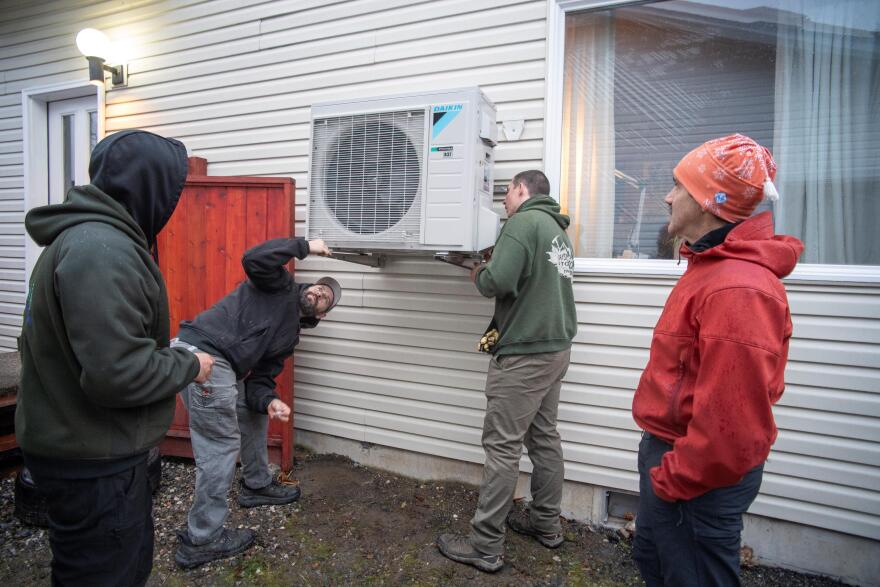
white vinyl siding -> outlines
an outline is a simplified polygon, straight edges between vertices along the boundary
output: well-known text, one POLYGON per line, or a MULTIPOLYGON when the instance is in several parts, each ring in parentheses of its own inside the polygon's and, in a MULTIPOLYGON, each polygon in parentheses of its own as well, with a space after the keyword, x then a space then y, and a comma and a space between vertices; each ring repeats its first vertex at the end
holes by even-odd
MULTIPOLYGON (((497 146, 496 182, 504 185, 517 171, 543 166, 546 2, 486 0, 304 2, 245 0, 21 3, 0 1, 5 20, 0 25, 0 282, 0 346, 13 349, 24 299, 21 89, 86 78, 86 63, 73 46, 74 33, 88 25, 103 29, 111 39, 126 38, 133 52, 127 89, 109 89, 106 98, 107 132, 136 127, 181 139, 195 155, 206 157, 210 175, 278 175, 296 178, 298 230, 301 234, 308 194, 309 105, 326 100, 479 85, 498 108, 498 121, 525 119, 523 137, 497 146)), ((305 333, 296 354, 295 428, 472 462, 480 462, 486 357, 474 351, 490 315, 493 303, 477 295, 464 270, 438 262, 402 258, 379 270, 336 261, 310 260, 298 264, 298 279, 307 281, 332 272, 345 288, 342 302, 315 331, 305 333)), ((787 377, 788 387, 776 412, 780 433, 752 512, 880 540, 880 290, 866 286, 789 284, 795 331, 787 377)), ((647 357, 653 327, 674 280, 668 277, 577 275, 575 290, 580 327, 559 408, 568 480, 622 490, 637 491, 636 454, 639 433, 630 415, 632 395, 647 357)))

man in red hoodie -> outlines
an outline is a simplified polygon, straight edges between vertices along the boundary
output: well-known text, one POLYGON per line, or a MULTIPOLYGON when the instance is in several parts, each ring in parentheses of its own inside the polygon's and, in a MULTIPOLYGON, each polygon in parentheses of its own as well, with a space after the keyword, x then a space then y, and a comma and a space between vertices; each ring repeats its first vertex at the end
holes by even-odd
POLYGON ((768 149, 739 134, 708 141, 685 156, 674 170, 675 185, 664 200, 672 207, 668 233, 684 239, 681 251, 689 266, 671 293, 654 330, 649 359, 634 397, 633 417, 644 432, 639 449, 640 501, 633 555, 647 586, 738 585, 740 536, 743 516, 759 491, 765 461, 777 434, 771 407, 780 398, 784 388, 783 378, 792 326, 786 292, 780 280, 792 271, 804 246, 798 239, 774 234, 771 212, 750 216, 764 197, 775 200, 778 196, 772 182, 777 168, 768 149))

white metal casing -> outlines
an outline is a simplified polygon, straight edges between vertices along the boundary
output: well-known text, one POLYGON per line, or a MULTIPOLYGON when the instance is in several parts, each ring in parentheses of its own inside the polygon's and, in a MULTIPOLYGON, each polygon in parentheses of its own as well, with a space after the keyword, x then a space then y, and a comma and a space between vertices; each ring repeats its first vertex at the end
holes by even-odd
POLYGON ((494 149, 497 139, 495 107, 477 87, 323 103, 312 105, 308 222, 306 232, 308 239, 323 239, 332 249, 362 251, 395 251, 407 253, 478 252, 495 244, 501 220, 492 208, 494 149))

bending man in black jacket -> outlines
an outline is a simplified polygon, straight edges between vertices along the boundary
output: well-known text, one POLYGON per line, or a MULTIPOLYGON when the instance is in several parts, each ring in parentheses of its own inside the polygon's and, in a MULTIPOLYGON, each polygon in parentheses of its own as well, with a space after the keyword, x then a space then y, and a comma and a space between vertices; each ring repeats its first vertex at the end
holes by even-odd
POLYGON ((269 473, 266 441, 269 416, 287 423, 291 409, 275 395, 275 379, 298 342, 300 327, 314 327, 340 299, 341 289, 334 279, 326 277, 313 284, 297 284, 285 267, 292 257, 302 259, 311 253, 325 256, 331 253, 322 240, 280 239, 267 241, 247 251, 242 261, 248 279, 213 306, 189 321, 182 322, 177 339, 172 341, 172 347, 183 347, 193 352, 207 352, 215 359, 211 376, 203 385, 191 385, 181 393, 189 413, 192 447, 197 467, 193 504, 188 515, 187 531, 181 534, 175 560, 182 567, 189 568, 244 551, 254 543, 255 535, 251 529, 224 528, 228 513, 227 496, 234 477, 237 457, 241 452, 242 480, 238 503, 245 507, 291 503, 301 495, 298 487, 281 485, 269 473))

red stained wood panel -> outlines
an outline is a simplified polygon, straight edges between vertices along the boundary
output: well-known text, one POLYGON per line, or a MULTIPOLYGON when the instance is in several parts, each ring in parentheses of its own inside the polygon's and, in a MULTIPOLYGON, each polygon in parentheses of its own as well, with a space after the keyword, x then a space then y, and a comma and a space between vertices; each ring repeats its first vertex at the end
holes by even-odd
POLYGON ((232 291, 245 277, 241 261, 241 254, 237 254, 238 251, 244 252, 247 248, 246 243, 245 223, 246 215, 246 187, 230 186, 227 189, 226 234, 226 260, 225 291, 232 291))
POLYGON ((227 206, 228 198, 226 188, 221 187, 216 189, 214 198, 207 199, 205 203, 205 229, 206 233, 205 252, 205 280, 204 284, 205 296, 205 305, 209 306, 215 303, 227 293, 226 281, 227 261, 227 244, 226 240, 227 222, 227 206))

